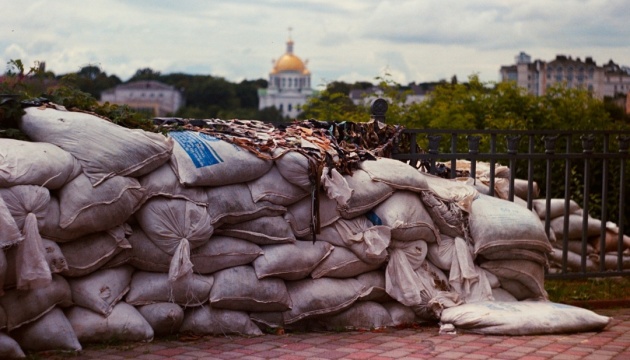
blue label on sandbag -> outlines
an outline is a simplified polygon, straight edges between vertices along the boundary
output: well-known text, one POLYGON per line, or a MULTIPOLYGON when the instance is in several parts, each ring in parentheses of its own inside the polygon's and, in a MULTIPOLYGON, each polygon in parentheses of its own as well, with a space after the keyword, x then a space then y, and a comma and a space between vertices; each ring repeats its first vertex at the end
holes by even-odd
POLYGON ((382 221, 378 215, 372 211, 369 211, 366 215, 366 216, 370 222, 371 221, 373 225, 377 226, 382 225, 382 221))
POLYGON ((181 131, 177 132, 172 132, 168 135, 175 140, 189 156, 196 168, 204 167, 213 165, 224 162, 223 160, 207 142, 210 141, 219 141, 219 139, 206 134, 187 131, 181 131))

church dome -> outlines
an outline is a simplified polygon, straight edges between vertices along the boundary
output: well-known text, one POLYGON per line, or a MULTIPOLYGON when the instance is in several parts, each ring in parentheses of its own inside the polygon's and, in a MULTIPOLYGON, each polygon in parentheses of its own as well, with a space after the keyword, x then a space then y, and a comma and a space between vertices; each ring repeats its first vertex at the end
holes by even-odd
POLYGON ((310 73, 309 72, 304 62, 297 56, 293 54, 293 41, 289 40, 287 43, 287 49, 286 53, 281 56, 275 63, 272 72, 274 74, 291 71, 300 73, 305 75, 310 73))

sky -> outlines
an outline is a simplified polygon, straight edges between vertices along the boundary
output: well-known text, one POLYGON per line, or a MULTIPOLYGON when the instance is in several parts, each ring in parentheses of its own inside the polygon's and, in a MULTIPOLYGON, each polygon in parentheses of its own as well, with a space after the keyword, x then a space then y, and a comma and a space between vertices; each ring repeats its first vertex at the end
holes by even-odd
POLYGON ((217 76, 233 82, 268 78, 274 60, 285 54, 288 37, 294 40, 294 54, 307 62, 313 87, 320 88, 333 81, 355 82, 360 81, 377 82, 378 76, 403 84, 449 80, 455 75, 461 81, 475 74, 484 82, 500 81, 499 70, 501 66, 514 64, 516 55, 523 50, 535 60, 551 61, 559 54, 585 59, 590 56, 600 65, 612 60, 621 65, 630 66, 630 7, 626 0, 363 0, 178 0, 41 0, 6 1, 1 5, 0 38, 0 72, 5 73, 7 61, 19 59, 29 67, 37 61, 46 61, 46 69, 58 75, 79 71, 84 66, 97 66, 104 72, 126 81, 139 69, 148 68, 163 74, 180 73, 217 76))

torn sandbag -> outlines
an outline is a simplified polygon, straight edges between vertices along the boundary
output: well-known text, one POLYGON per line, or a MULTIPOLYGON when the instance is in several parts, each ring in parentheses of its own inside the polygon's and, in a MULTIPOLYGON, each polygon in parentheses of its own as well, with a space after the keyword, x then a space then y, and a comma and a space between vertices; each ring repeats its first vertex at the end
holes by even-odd
POLYGON ((343 247, 349 249, 360 259, 364 262, 370 264, 379 264, 385 262, 387 258, 387 248, 390 244, 391 240, 391 229, 383 225, 373 225, 371 221, 366 217, 361 216, 351 219, 339 219, 332 224, 323 228, 320 233, 316 235, 316 240, 325 241, 337 247, 343 247))
POLYGON ((120 267, 108 269, 103 269, 86 276, 67 280, 70 287, 74 304, 89 309, 106 317, 110 314, 114 307, 126 294, 129 291, 131 279, 134 269, 130 266, 120 266, 120 267))

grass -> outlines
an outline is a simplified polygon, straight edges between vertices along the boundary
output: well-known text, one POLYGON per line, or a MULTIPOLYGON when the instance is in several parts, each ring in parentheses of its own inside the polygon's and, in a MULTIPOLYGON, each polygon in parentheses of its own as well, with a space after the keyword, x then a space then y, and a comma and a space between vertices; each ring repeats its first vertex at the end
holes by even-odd
POLYGON ((549 299, 554 302, 563 303, 570 303, 578 301, 630 300, 630 277, 611 277, 609 278, 595 278, 576 280, 545 280, 545 288, 549 295, 549 299))

